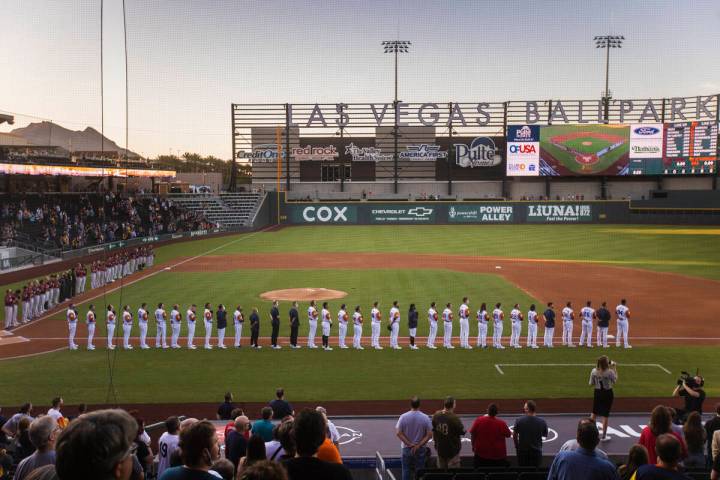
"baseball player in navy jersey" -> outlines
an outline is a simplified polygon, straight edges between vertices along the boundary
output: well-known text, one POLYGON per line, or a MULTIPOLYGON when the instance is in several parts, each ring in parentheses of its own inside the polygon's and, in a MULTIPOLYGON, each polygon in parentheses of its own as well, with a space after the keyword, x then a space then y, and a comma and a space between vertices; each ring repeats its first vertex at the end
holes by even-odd
MULTIPOLYGON (((157 308, 154 313, 155 318, 156 322, 156 348, 161 348, 165 349, 169 348, 167 341, 167 323, 166 325, 167 314, 164 308, 164 304, 161 302, 157 304, 157 308)), ((171 321, 172 324, 172 318, 171 321)))
POLYGON ((523 321, 523 316, 519 306, 520 305, 516 303, 511 311, 510 315, 511 319, 511 331, 510 346, 517 349, 521 348, 520 342, 522 319, 523 321))
POLYGON ((574 312, 571 306, 571 302, 567 302, 566 306, 561 312, 563 324, 562 341, 563 345, 573 348, 576 346, 572 342, 573 324, 574 318, 574 312))
POLYGON ((178 343, 178 339, 180 334, 182 317, 179 309, 179 305, 175 304, 172 308, 170 315, 171 339, 170 348, 177 349, 181 348, 178 343))
POLYGON ((106 321, 107 335, 107 348, 111 350, 115 350, 115 345, 113 344, 113 340, 116 324, 116 314, 112 305, 109 304, 107 307, 106 321))
POLYGON ((390 324, 390 347, 397 350, 402 349, 398 343, 399 330, 400 322, 400 312, 398 307, 398 300, 393 301, 393 306, 390 310, 389 318, 390 324))
POLYGON ((460 340, 460 347, 466 349, 473 349, 469 343, 469 316, 470 314, 468 298, 464 297, 461 305, 459 309, 460 340))
POLYGON ((624 348, 628 349, 633 347, 629 344, 628 335, 629 327, 630 311, 626 304, 626 299, 622 299, 620 303, 616 308, 617 322, 616 343, 616 347, 620 347, 622 341, 623 341, 624 348))
POLYGON ((502 349, 506 348, 502 345, 502 337, 503 327, 504 313, 501 308, 501 303, 497 302, 495 308, 493 311, 493 323, 494 321, 493 330, 493 347, 498 349, 502 349))
POLYGON ((140 349, 149 349, 150 347, 146 344, 146 340, 148 327, 148 314, 146 308, 146 303, 142 303, 140 307, 137 312, 139 329, 140 331, 140 349))
POLYGON ((484 349, 487 348, 487 341, 488 323, 489 317, 487 311, 486 303, 483 302, 477 312, 478 332, 477 342, 477 346, 484 349))
POLYGON ((533 303, 527 313, 528 324, 527 339, 527 347, 535 349, 539 348, 537 344, 537 335, 538 325, 536 307, 533 303))
POLYGON ((210 303, 206 303, 205 306, 203 316, 204 320, 205 334, 205 343, 204 348, 209 350, 213 348, 210 342, 211 337, 212 333, 213 317, 213 313, 212 308, 210 303))
POLYGON ((438 327, 437 323, 439 317, 436 308, 436 303, 432 301, 430 307, 428 311, 429 333, 427 340, 427 347, 431 349, 435 349, 438 348, 434 345, 437 333, 438 327))
POLYGON ((332 323, 330 311, 329 311, 327 302, 323 302, 321 314, 322 328, 322 339, 323 349, 326 351, 330 351, 333 349, 329 345, 329 339, 330 331, 332 323))
POLYGON ((451 305, 449 301, 442 313, 443 323, 443 347, 447 349, 454 349, 452 342, 453 315, 451 305))
POLYGON ((545 310, 543 315, 545 320, 544 339, 544 346, 548 348, 553 348, 553 339, 555 324, 555 314, 553 304, 553 302, 547 302, 547 309, 545 310))
POLYGON ((611 314, 607 308, 606 302, 602 302, 600 309, 599 308, 596 314, 598 319, 597 332, 597 346, 599 347, 608 348, 608 333, 609 323, 611 318, 611 314))
POLYGON ((235 332, 234 343, 234 348, 241 348, 241 344, 242 330, 244 322, 244 317, 242 308, 239 304, 233 314, 234 332, 235 332))
POLYGON ((187 341, 187 347, 190 349, 196 349, 196 348, 193 342, 194 338, 197 316, 196 310, 197 306, 193 303, 186 313, 186 318, 188 330, 187 341))
POLYGON ((96 323, 96 317, 93 304, 90 304, 88 311, 86 315, 86 321, 88 333, 87 344, 87 350, 95 350, 93 343, 94 336, 96 323))
POLYGON ((355 307, 355 311, 353 314, 353 348, 360 350, 364 349, 361 344, 363 319, 361 311, 361 307, 359 305, 355 307))
POLYGON ((345 345, 345 340, 347 333, 347 329, 349 317, 346 311, 346 305, 343 303, 340 308, 338 315, 338 324, 339 346, 340 349, 345 349, 349 348, 345 345))
POLYGON ((381 313, 378 307, 378 303, 379 302, 375 301, 371 310, 371 346, 376 349, 383 349, 379 342, 381 326, 381 313))
POLYGON ((133 317, 128 304, 123 307, 122 318, 123 322, 122 326, 123 332, 123 348, 126 350, 130 350, 134 348, 130 343, 130 337, 132 329, 133 323, 133 317))
POLYGON ((70 350, 77 350, 78 346, 75 344, 74 339, 76 333, 77 323, 77 315, 75 311, 74 304, 71 302, 66 312, 66 318, 68 325, 68 329, 69 333, 68 337, 70 350))
POLYGON ((225 349, 227 348, 224 343, 225 332, 227 325, 227 313, 223 304, 219 304, 218 309, 216 315, 217 325, 218 341, 217 346, 221 349, 225 349))
POLYGON ((311 300, 310 304, 307 311, 309 326, 307 345, 307 347, 313 349, 318 348, 315 344, 315 337, 317 328, 317 324, 318 314, 315 304, 315 300, 311 300))
POLYGON ((581 334, 579 344, 581 346, 585 345, 589 348, 592 348, 592 337, 593 321, 596 317, 596 312, 591 306, 591 301, 588 300, 585 307, 582 308, 580 312, 581 320, 581 334))

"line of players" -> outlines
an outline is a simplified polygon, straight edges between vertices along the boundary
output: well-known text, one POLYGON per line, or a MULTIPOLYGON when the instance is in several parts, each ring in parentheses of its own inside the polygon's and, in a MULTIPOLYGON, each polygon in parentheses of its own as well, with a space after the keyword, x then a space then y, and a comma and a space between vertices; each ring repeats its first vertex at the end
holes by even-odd
MULTIPOLYGON (((528 320, 526 347, 535 349, 539 348, 537 341, 539 321, 544 320, 544 346, 552 349, 555 326, 555 314, 553 302, 549 302, 545 311, 540 315, 533 303, 525 316, 517 303, 510 312, 511 332, 509 347, 522 348, 520 342, 522 322, 528 320)), ((588 301, 580 311, 581 325, 580 346, 592 347, 592 330, 597 321, 597 346, 608 348, 608 332, 611 315, 604 301, 597 311, 592 307, 592 302, 588 301)), ((497 303, 491 312, 483 302, 476 314, 478 325, 477 347, 486 348, 489 324, 493 326, 492 347, 503 350, 502 338, 505 316, 501 303, 497 303)), ((182 319, 180 308, 176 303, 169 314, 170 326, 170 344, 167 343, 167 327, 168 313, 160 302, 154 312, 156 327, 155 348, 178 348, 182 319)), ((454 314, 451 303, 447 303, 444 310, 440 313, 433 301, 428 310, 429 333, 426 346, 434 350, 439 324, 443 326, 443 348, 454 349, 452 342, 454 314)), ((318 321, 322 328, 322 349, 331 350, 329 341, 333 319, 326 301, 319 313, 315 301, 311 301, 307 311, 309 329, 306 346, 314 350, 318 321)), ((349 348, 345 342, 350 321, 353 327, 353 348, 362 350, 362 329, 364 321, 361 306, 356 306, 351 316, 343 303, 337 315, 339 349, 349 348)), ((123 335, 123 349, 133 349, 130 338, 134 322, 133 313, 128 305, 124 306, 119 317, 112 305, 108 305, 106 314, 107 348, 114 349, 116 322, 121 322, 123 335)), ((207 302, 202 315, 205 332, 204 349, 212 349, 213 322, 216 321, 217 347, 224 350, 228 311, 220 304, 216 313, 207 302)), ((617 324, 616 347, 632 348, 628 342, 630 311, 624 298, 615 310, 617 324)), ((468 298, 464 297, 458 311, 460 332, 460 348, 470 349, 470 310, 468 298)), ((573 331, 575 315, 570 301, 561 311, 562 331, 562 345, 573 348, 573 331)), ((398 302, 394 301, 389 313, 390 349, 401 349, 398 340, 401 317, 398 302)), ((377 301, 370 310, 371 330, 371 347, 380 350, 380 336, 382 317, 377 301)), ((141 350, 150 348, 147 342, 149 311, 144 302, 137 311, 141 350)), ((193 303, 185 313, 187 328, 187 348, 195 350, 194 339, 198 316, 197 307, 193 303)), ((74 351, 79 347, 74 341, 77 329, 78 311, 71 302, 66 313, 69 335, 69 348, 74 351)), ((271 348, 279 349, 278 340, 280 322, 279 301, 274 301, 270 312, 272 329, 271 348)), ((291 330, 290 348, 301 348, 297 343, 299 322, 298 303, 293 301, 289 316, 291 330)), ((238 306, 232 315, 234 327, 234 347, 241 347, 242 330, 245 320, 242 307, 238 306)), ((413 303, 408 314, 410 349, 418 349, 416 342, 418 315, 413 303)), ((86 317, 88 333, 87 348, 94 351, 93 342, 97 318, 94 306, 90 304, 86 317)), ((258 348, 260 321, 258 309, 254 307, 249 317, 251 333, 251 347, 258 348)))

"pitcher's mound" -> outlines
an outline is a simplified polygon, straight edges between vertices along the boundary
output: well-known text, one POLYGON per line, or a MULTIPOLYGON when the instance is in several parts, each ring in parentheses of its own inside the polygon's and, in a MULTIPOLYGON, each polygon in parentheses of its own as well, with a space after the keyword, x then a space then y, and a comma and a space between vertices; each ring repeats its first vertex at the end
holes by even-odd
POLYGON ((260 294, 260 297, 266 300, 300 301, 321 300, 329 300, 343 298, 347 296, 347 292, 323 288, 294 288, 292 289, 285 289, 269 291, 260 294))

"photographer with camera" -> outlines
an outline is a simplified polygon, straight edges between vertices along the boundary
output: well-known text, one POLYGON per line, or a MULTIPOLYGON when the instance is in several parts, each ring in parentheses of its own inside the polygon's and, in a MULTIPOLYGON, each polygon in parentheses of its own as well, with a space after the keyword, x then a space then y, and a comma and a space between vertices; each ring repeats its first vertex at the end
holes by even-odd
POLYGON ((676 387, 673 392, 673 397, 684 397, 684 409, 677 411, 677 415, 675 422, 682 424, 686 420, 688 415, 692 412, 697 412, 702 416, 702 408, 706 395, 704 388, 704 378, 698 374, 693 377, 688 372, 682 371, 676 387))
POLYGON ((603 429, 601 441, 607 440, 606 434, 610 412, 614 398, 613 387, 618 380, 617 367, 615 361, 609 361, 608 357, 604 355, 598 358, 596 368, 592 369, 589 382, 594 388, 594 392, 592 413, 590 417, 594 422, 597 416, 602 418, 603 429))

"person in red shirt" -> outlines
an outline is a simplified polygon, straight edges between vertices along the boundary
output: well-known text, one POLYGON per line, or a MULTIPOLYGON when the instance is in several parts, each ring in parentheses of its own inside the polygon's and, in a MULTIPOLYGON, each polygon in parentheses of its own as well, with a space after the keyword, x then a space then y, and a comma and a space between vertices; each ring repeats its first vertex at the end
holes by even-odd
POLYGON ((506 444, 506 439, 511 437, 511 432, 507 424, 502 420, 496 418, 498 411, 497 405, 489 404, 487 411, 487 415, 481 416, 475 419, 469 431, 471 435, 472 447, 474 454, 474 464, 475 468, 490 466, 508 466, 506 444))
POLYGON ((656 448, 656 441, 659 436, 665 434, 672 434, 679 440, 681 448, 681 459, 687 458, 687 448, 682 436, 672 430, 672 417, 668 408, 662 405, 658 405, 653 409, 649 423, 641 432, 640 438, 638 444, 645 446, 648 452, 649 463, 653 465, 657 463, 656 448))

